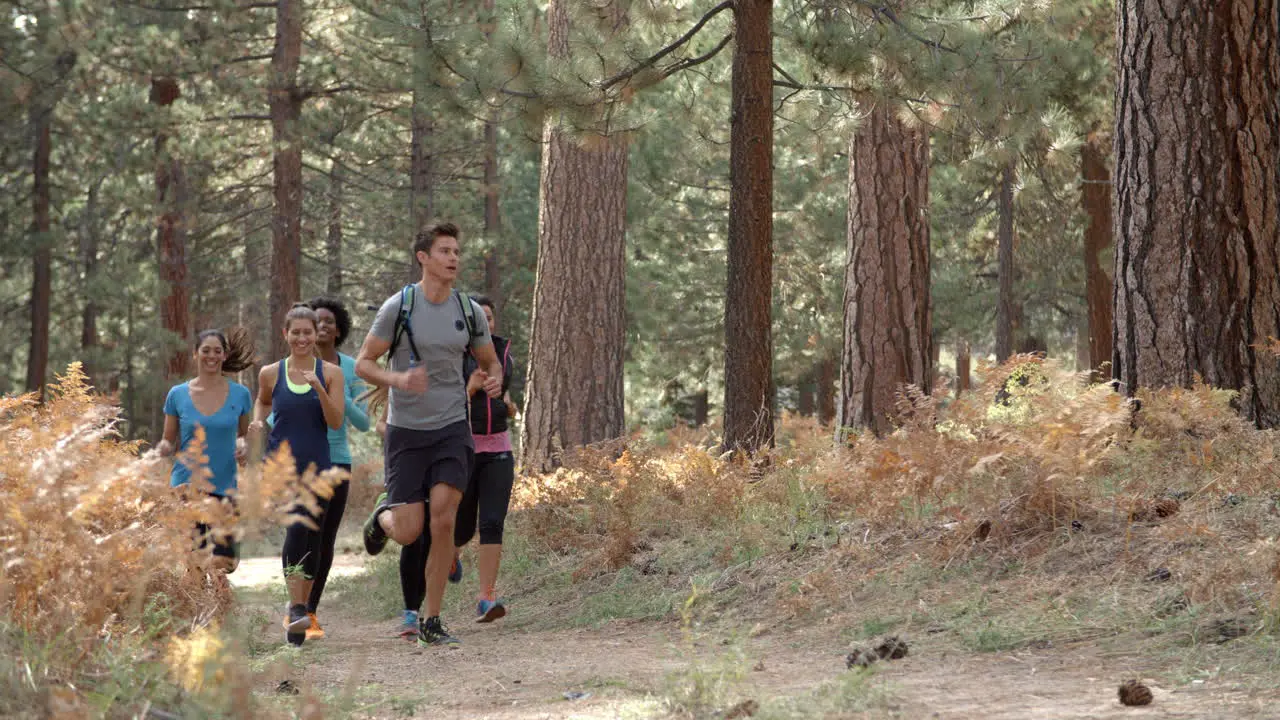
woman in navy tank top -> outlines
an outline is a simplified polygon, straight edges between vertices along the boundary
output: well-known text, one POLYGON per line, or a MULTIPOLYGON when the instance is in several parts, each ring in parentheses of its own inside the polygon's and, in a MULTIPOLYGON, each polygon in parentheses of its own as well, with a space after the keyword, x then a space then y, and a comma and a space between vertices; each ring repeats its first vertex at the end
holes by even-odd
MULTIPOLYGON (((309 306, 297 304, 286 314, 284 335, 291 354, 279 362, 263 367, 259 374, 259 388, 251 429, 261 434, 268 415, 274 413, 274 422, 267 440, 267 453, 273 453, 286 444, 294 459, 299 476, 308 471, 322 472, 332 467, 327 432, 342 426, 344 415, 343 375, 339 366, 321 360, 314 353, 319 318, 309 306)), ((300 521, 287 528, 282 557, 290 603, 284 623, 288 643, 300 645, 311 622, 306 605, 320 557, 320 533, 300 521)), ((321 517, 310 518, 317 528, 322 524, 325 502, 321 500, 321 517)))

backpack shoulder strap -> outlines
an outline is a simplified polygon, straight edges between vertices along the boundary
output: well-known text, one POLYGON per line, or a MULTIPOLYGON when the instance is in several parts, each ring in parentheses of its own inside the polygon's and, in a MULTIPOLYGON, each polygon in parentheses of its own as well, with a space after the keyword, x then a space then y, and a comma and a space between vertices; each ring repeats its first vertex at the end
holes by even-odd
POLYGON ((387 354, 393 354, 403 335, 408 334, 413 354, 418 355, 409 321, 413 307, 415 294, 413 290, 415 286, 411 284, 403 287, 400 296, 400 303, 393 333, 393 339, 387 354))
POLYGON ((468 294, 461 291, 455 290, 455 294, 462 312, 468 333, 471 339, 481 337, 482 335, 477 326, 475 315, 475 306, 468 294))

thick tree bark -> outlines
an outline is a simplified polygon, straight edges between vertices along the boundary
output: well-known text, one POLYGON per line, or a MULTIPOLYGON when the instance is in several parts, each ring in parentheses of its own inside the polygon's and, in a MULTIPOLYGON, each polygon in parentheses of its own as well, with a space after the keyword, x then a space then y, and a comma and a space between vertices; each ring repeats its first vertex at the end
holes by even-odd
POLYGON ((273 358, 283 357, 288 351, 281 331, 285 315, 293 303, 300 299, 301 223, 303 194, 301 145, 298 128, 303 96, 296 84, 302 49, 303 0, 278 0, 275 45, 271 65, 268 91, 273 141, 274 207, 273 211, 270 302, 271 324, 271 350, 273 358))
POLYGON ((1198 376, 1211 385, 1240 390, 1239 408, 1262 428, 1280 425, 1280 363, 1261 346, 1280 334, 1280 227, 1277 214, 1280 155, 1280 47, 1276 0, 1226 0, 1208 5, 1183 1, 1158 5, 1148 0, 1121 0, 1118 9, 1118 78, 1115 141, 1115 294, 1114 373, 1128 394, 1142 387, 1187 386, 1198 376))
POLYGON ((328 229, 326 241, 326 259, 328 267, 327 294, 331 297, 338 298, 342 296, 343 282, 343 234, 342 211, 345 181, 345 172, 341 161, 335 158, 329 174, 328 221, 328 229))
POLYGON ((961 393, 969 391, 971 387, 971 351, 969 343, 963 339, 959 339, 956 345, 956 396, 958 397, 961 393))
POLYGON ((735 5, 735 47, 731 83, 730 184, 725 315, 725 358, 724 449, 753 451, 772 444, 774 433, 773 405, 772 284, 773 117, 772 0, 740 0, 735 5))
MULTIPOLYGON (((162 327, 176 337, 176 342, 166 356, 165 377, 172 380, 187 375, 190 353, 185 343, 190 339, 190 305, 186 253, 186 209, 188 197, 183 161, 171 150, 169 129, 158 131, 155 137, 155 179, 158 215, 157 228, 157 257, 164 293, 160 305, 162 327)), ((151 84, 150 102, 159 107, 170 107, 180 96, 180 89, 175 78, 154 77, 151 84)))
MULTIPOLYGON (((523 466, 526 472, 546 472, 562 463, 561 451, 621 436, 624 430, 623 361, 625 338, 625 236, 628 147, 623 137, 593 134, 585 144, 551 116, 544 127, 540 185, 539 242, 530 335, 530 349, 522 436, 523 466)), ((569 19, 565 0, 553 0, 548 11, 549 52, 555 59, 569 56, 569 19)), ((626 19, 618 17, 613 28, 620 28, 626 19)))
POLYGON ((1013 288, 1014 284, 1014 193, 1015 171, 1012 161, 1002 171, 1000 188, 998 238, 998 291, 996 321, 996 362, 1003 363, 1013 354, 1014 342, 1014 331, 1018 311, 1015 305, 1013 288))
POLYGON ((37 392, 43 400, 48 369, 51 308, 52 261, 50 208, 51 202, 50 178, 52 107, 45 108, 37 107, 32 109, 30 119, 35 141, 32 164, 33 174, 33 217, 32 232, 35 241, 31 298, 31 326, 26 385, 27 392, 37 392))
POLYGON ((1112 282, 1101 261, 1101 256, 1113 243, 1112 192, 1110 171, 1107 162, 1108 147, 1096 131, 1089 134, 1081 150, 1082 180, 1082 203, 1087 219, 1084 235, 1084 253, 1087 311, 1088 368, 1096 372, 1103 364, 1111 362, 1113 325, 1112 308, 1112 282))
POLYGON ((864 427, 881 436, 891 430, 895 422, 896 396, 904 384, 915 385, 927 394, 933 390, 933 346, 931 321, 929 227, 926 211, 928 198, 928 137, 907 127, 894 117, 892 109, 879 104, 871 110, 850 142, 847 266, 845 271, 844 320, 839 428, 864 427))

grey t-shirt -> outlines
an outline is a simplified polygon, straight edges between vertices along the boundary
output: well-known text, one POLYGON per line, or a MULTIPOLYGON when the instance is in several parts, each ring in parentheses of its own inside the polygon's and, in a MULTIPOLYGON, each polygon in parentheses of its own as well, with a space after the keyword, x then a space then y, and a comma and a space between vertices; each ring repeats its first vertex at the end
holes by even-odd
MULTIPOLYGON (((473 302, 476 328, 482 335, 473 339, 469 337, 458 296, 452 291, 445 302, 438 304, 431 303, 425 298, 420 285, 415 284, 413 305, 409 320, 417 349, 428 372, 428 388, 426 394, 410 393, 391 388, 387 423, 395 427, 419 430, 436 430, 467 419, 468 404, 465 392, 466 380, 463 376, 463 355, 469 344, 472 349, 492 344, 486 317, 481 307, 473 302)), ((395 325, 400 308, 402 294, 398 292, 383 303, 377 314, 370 331, 372 335, 388 342, 393 340, 395 325)), ((411 351, 408 333, 404 332, 390 359, 390 370, 403 371, 411 367, 411 351)))

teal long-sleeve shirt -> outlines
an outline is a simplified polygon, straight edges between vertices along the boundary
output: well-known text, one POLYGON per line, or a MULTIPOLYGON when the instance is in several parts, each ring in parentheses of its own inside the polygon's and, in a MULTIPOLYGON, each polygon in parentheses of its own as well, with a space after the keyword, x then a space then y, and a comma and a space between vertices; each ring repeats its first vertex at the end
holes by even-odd
MULTIPOLYGON (((366 409, 357 399, 365 390, 365 385, 357 376, 355 370, 356 360, 352 357, 339 352, 340 366, 344 376, 344 392, 345 398, 344 423, 337 429, 329 429, 327 435, 330 448, 330 459, 333 464, 349 465, 353 463, 348 437, 348 425, 362 432, 370 430, 371 425, 366 409)), ((272 424, 274 420, 274 412, 267 420, 268 424, 272 424)))

